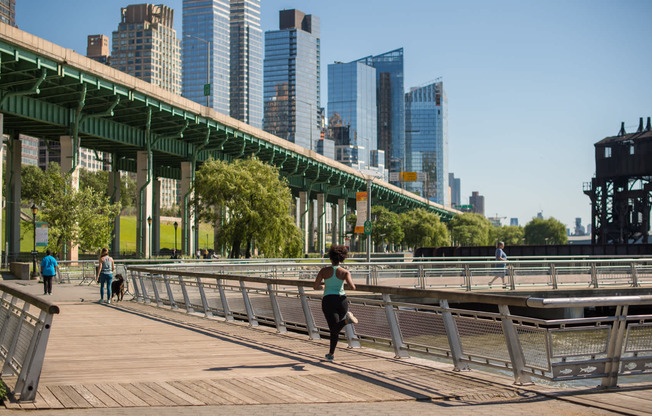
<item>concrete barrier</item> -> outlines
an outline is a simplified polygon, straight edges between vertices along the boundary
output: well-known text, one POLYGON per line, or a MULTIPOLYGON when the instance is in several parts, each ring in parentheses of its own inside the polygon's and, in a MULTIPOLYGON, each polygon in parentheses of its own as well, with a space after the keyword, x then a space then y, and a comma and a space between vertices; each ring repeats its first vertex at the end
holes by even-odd
POLYGON ((10 262, 10 272, 19 280, 30 280, 30 263, 16 262, 10 262))

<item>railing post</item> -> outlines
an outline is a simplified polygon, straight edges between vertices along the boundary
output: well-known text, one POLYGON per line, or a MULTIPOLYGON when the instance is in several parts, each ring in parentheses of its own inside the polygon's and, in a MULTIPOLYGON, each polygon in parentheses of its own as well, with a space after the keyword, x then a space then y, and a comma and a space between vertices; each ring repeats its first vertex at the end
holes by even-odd
POLYGON ((244 304, 248 318, 249 324, 253 327, 258 326, 258 322, 256 319, 255 314, 252 307, 245 284, 245 282, 241 280, 240 282, 240 286, 243 298, 244 304))
POLYGON ((344 330, 345 330, 345 334, 349 345, 349 348, 361 348, 359 341, 359 340, 353 329, 353 325, 345 325, 344 330))
POLYGON ((205 317, 212 317, 213 315, 211 311, 210 310, 207 299, 204 289, 203 284, 200 277, 196 277, 197 284, 201 299, 203 308, 204 310, 205 317))
POLYGON ((306 325, 310 339, 315 340, 319 340, 320 338, 319 332, 316 327, 312 313, 309 306, 307 298, 305 294, 305 290, 303 286, 299 286, 298 288, 302 307, 305 319, 306 325))
POLYGON ((144 279, 140 272, 139 271, 138 275, 142 292, 142 297, 144 302, 146 303, 150 303, 150 300, 148 295, 146 289, 144 282, 144 279))
POLYGON ((179 282, 181 287, 185 305, 186 305, 186 313, 190 314, 195 312, 191 304, 187 291, 186 287, 185 282, 182 276, 179 276, 179 282))
POLYGON ((226 321, 233 321, 234 319, 229 307, 228 303, 228 299, 226 298, 225 291, 223 286, 222 279, 218 279, 217 281, 218 289, 223 308, 224 313, 224 317, 226 321))
POLYGON ((138 280, 139 282, 139 276, 141 272, 139 271, 137 272, 132 270, 130 274, 132 282, 133 282, 134 294, 136 301, 142 301, 144 300, 140 292, 139 285, 138 280))
POLYGON ((632 287, 640 287, 640 285, 638 281, 637 270, 636 263, 632 262, 631 265, 632 285, 632 287))
POLYGON ((508 351, 512 365, 515 379, 515 384, 523 385, 524 384, 532 384, 531 379, 529 374, 525 372, 525 359, 519 337, 510 315, 509 308, 507 305, 498 305, 501 316, 501 321, 508 351))
POLYGON ((591 284, 594 288, 598 288, 599 284, 598 283, 598 278, 597 267, 595 263, 591 263, 591 284))
POLYGON ((454 371, 466 371, 470 369, 467 363, 463 361, 463 350, 457 327, 454 320, 447 300, 443 299, 439 301, 442 311, 442 318, 452 356, 454 367, 454 371))
POLYGON ((162 301, 161 301, 156 283, 156 280, 154 275, 150 273, 150 281, 151 281, 155 299, 157 306, 158 307, 162 307, 163 305, 162 301))
POLYGON ((394 309, 391 303, 391 298, 389 294, 383 294, 384 308, 385 308, 386 316, 391 336, 395 354, 395 358, 409 358, 409 354, 404 349, 404 345, 397 317, 394 309))
POLYGON ((510 290, 514 290, 516 289, 515 284, 515 275, 513 266, 509 263, 506 267, 507 274, 509 285, 510 290))
POLYGON ((558 289, 558 284, 556 270, 555 265, 551 263, 549 267, 552 286, 553 289, 558 289))
POLYGON ((23 364, 17 383, 15 387, 15 391, 20 391, 20 402, 31 401, 35 401, 36 394, 50 332, 53 315, 46 312, 42 311, 39 319, 40 323, 33 330, 39 334, 34 336, 27 353, 26 360, 23 364))
POLYGON ((275 322, 278 333, 286 333, 287 329, 283 320, 281 312, 278 303, 275 291, 272 284, 268 282, 267 288, 272 308, 275 322))
POLYGON ((469 264, 465 264, 464 267, 464 275, 465 285, 466 291, 471 291, 471 272, 469 264))
POLYGON ((607 361, 605 364, 605 377, 603 377, 600 387, 603 388, 612 388, 617 387, 618 378, 624 333, 627 323, 626 318, 628 311, 628 305, 619 305, 616 307, 615 318, 610 333, 609 342, 607 350, 607 361))
POLYGON ((419 287, 422 289, 425 289, 425 274, 424 267, 423 265, 419 265, 418 268, 419 283, 419 287))
POLYGON ((173 292, 172 292, 170 283, 168 275, 163 275, 163 277, 166 288, 167 291, 171 309, 178 309, 178 306, 177 306, 173 296, 173 292))
POLYGON ((16 318, 12 312, 12 310, 16 305, 18 298, 12 296, 9 302, 6 302, 5 297, 8 294, 3 292, 2 303, 3 314, 5 314, 4 323, 0 329, 0 347, 2 347, 6 350, 8 350, 8 346, 6 345, 5 340, 6 333, 11 321, 16 318), (6 311, 4 305, 5 301, 7 304, 6 311))

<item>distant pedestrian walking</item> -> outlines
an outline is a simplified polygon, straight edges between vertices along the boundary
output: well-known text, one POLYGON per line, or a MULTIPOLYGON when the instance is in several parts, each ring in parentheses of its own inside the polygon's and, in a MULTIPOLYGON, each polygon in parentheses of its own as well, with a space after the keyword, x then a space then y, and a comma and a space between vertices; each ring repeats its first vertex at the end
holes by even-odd
POLYGON ((500 278, 502 282, 503 288, 506 288, 505 280, 506 270, 507 255, 503 250, 504 246, 504 242, 501 241, 497 242, 495 255, 496 261, 502 262, 496 265, 497 270, 495 276, 489 283, 489 287, 491 287, 493 282, 497 279, 500 278))
POLYGON ((46 256, 42 259, 40 267, 44 285, 44 295, 47 294, 52 295, 52 284, 53 278, 56 274, 58 269, 58 265, 57 260, 53 257, 50 249, 46 249, 46 256))
POLYGON ((315 290, 324 289, 322 301, 322 310, 329 327, 330 337, 330 346, 329 353, 324 357, 329 361, 333 361, 335 349, 337 345, 340 331, 348 324, 359 322, 348 309, 348 301, 343 287, 346 282, 350 289, 355 290, 356 288, 352 280, 350 272, 339 265, 347 258, 348 250, 345 246, 339 245, 332 245, 328 253, 332 266, 322 268, 318 273, 313 286, 315 290))
POLYGON ((107 296, 106 299, 106 303, 111 303, 111 288, 113 277, 113 272, 115 268, 114 260, 108 255, 108 248, 104 247, 101 251, 98 264, 96 281, 98 281, 100 285, 100 294, 101 296, 100 303, 104 303, 104 286, 106 285, 107 296))

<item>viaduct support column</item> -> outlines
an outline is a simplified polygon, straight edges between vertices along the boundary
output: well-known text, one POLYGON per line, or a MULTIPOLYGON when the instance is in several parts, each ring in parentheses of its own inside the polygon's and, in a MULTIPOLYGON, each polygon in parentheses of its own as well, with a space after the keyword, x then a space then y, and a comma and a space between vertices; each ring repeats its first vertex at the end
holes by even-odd
POLYGON ((195 239, 192 232, 192 228, 195 223, 193 210, 190 204, 193 197, 192 188, 194 180, 194 167, 192 163, 183 161, 185 162, 181 162, 181 179, 180 183, 182 219, 181 230, 182 251, 185 256, 192 258, 195 252, 195 239))
POLYGON ((308 254, 309 240, 309 223, 308 214, 309 210, 308 201, 308 192, 299 192, 299 205, 298 209, 299 213, 299 227, 302 231, 303 235, 303 248, 304 254, 308 254))
MULTIPOLYGON (((121 179, 119 170, 117 168, 117 163, 118 155, 113 153, 112 160, 112 169, 109 173, 109 191, 111 203, 119 203, 121 199, 121 179)), ((111 250, 111 255, 114 257, 118 257, 120 253, 120 214, 118 214, 114 221, 114 226, 112 235, 111 250)))
POLYGON ((339 219, 338 212, 339 204, 331 204, 331 216, 332 220, 331 235, 331 245, 341 244, 338 239, 339 235, 339 229, 341 225, 339 219))
POLYGON ((318 233, 318 251, 322 257, 325 251, 326 235, 326 205, 325 194, 321 193, 317 195, 317 219, 318 223, 317 227, 318 233))
MULTIPOLYGON (((79 190, 79 147, 74 144, 72 136, 60 136, 61 160, 61 172, 65 175, 70 175, 70 189, 75 191, 79 190)), ((70 244, 70 242, 66 242, 67 246, 67 251, 65 260, 78 260, 78 246, 70 244)))
MULTIPOLYGON (((4 186, 3 177, 3 173, 4 169, 0 169, 0 224, 2 224, 3 217, 3 213, 2 209, 3 205, 4 207, 5 199, 2 194, 2 190, 4 186)), ((4 160, 5 155, 4 152, 4 146, 1 144, 4 142, 3 137, 3 131, 4 133, 3 124, 3 115, 4 114, 0 113, 0 161, 4 160)), ((5 250, 5 245, 0 246, 0 263, 1 265, 4 258, 5 250)), ((0 237, 0 244, 2 244, 2 240, 0 237)), ((5 266, 8 267, 8 265, 5 266)))
POLYGON ((8 251, 10 260, 16 260, 20 251, 20 226, 21 220, 20 216, 21 212, 20 208, 21 194, 21 167, 22 147, 18 133, 10 135, 8 144, 7 161, 6 204, 6 215, 5 234, 6 248, 8 251))
POLYGON ((154 180, 153 187, 153 198, 152 205, 153 203, 152 214, 152 223, 151 227, 152 237, 152 255, 160 255, 160 238, 161 234, 160 229, 161 194, 162 182, 158 178, 154 180))
POLYGON ((146 258, 151 256, 151 231, 147 219, 152 218, 153 210, 153 188, 151 166, 149 162, 148 151, 137 151, 137 193, 136 197, 137 221, 137 252, 140 258, 146 258))
POLYGON ((346 199, 338 199, 338 244, 344 244, 346 236, 347 225, 346 218, 347 213, 346 210, 346 199))

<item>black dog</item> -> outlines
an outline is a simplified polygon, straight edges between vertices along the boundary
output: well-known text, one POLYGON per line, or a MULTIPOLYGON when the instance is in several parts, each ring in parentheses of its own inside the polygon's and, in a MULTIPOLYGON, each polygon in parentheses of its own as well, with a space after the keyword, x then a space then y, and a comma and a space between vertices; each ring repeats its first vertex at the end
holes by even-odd
POLYGON ((120 274, 116 274, 112 282, 111 287, 111 301, 114 295, 117 297, 117 301, 121 301, 123 298, 125 290, 125 284, 123 276, 120 274))

